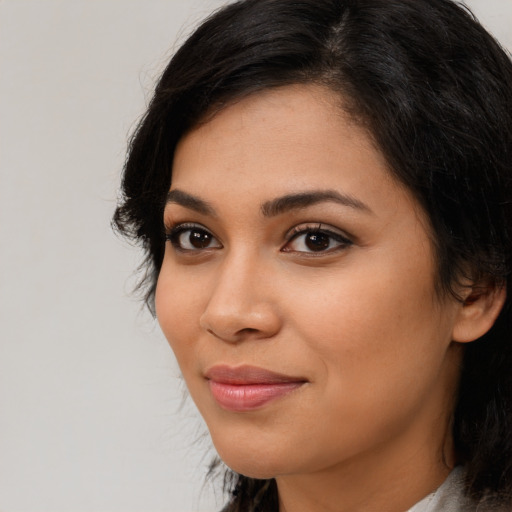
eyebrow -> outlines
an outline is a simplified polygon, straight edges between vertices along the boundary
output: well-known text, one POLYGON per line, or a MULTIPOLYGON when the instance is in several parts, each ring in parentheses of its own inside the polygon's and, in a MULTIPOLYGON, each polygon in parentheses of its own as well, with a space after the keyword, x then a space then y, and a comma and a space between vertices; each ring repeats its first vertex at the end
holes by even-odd
POLYGON ((204 215, 216 216, 214 208, 206 201, 195 196, 178 189, 175 189, 168 192, 166 200, 166 204, 174 203, 197 212, 204 215))
POLYGON ((373 213, 367 205, 359 200, 346 194, 342 194, 334 190, 319 190, 287 195, 266 202, 261 206, 261 210, 264 216, 271 217, 279 215, 292 210, 303 209, 322 202, 334 202, 351 208, 369 213, 373 213))
MULTIPOLYGON (((373 213, 371 209, 364 203, 357 199, 349 195, 340 193, 334 190, 316 190, 312 191, 290 194, 273 199, 262 204, 261 209, 262 214, 266 217, 273 217, 293 210, 304 209, 319 203, 326 202, 332 202, 358 210, 369 213, 373 213)), ((206 201, 198 197, 178 189, 172 189, 167 195, 166 204, 173 203, 195 211, 204 215, 216 216, 215 209, 206 201)))

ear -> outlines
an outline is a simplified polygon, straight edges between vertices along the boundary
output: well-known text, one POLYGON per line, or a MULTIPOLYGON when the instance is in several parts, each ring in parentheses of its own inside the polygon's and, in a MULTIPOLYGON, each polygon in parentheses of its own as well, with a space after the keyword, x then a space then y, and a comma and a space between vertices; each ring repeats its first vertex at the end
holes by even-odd
POLYGON ((487 283, 485 286, 475 285, 466 288, 462 294, 464 301, 461 305, 456 319, 452 333, 452 337, 453 341, 464 343, 473 341, 481 337, 490 330, 497 318, 505 302, 506 296, 506 291, 505 284, 501 285, 491 285, 487 283))

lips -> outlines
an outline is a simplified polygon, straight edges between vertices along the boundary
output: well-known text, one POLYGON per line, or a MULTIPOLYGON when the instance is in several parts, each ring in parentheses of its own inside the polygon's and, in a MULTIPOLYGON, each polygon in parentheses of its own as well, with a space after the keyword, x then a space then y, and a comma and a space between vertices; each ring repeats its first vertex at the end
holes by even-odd
POLYGON ((213 398, 223 409, 235 412, 243 412, 258 409, 275 400, 285 396, 305 384, 307 380, 301 377, 294 377, 269 371, 262 368, 250 366, 231 367, 220 365, 210 368, 205 374, 213 398))

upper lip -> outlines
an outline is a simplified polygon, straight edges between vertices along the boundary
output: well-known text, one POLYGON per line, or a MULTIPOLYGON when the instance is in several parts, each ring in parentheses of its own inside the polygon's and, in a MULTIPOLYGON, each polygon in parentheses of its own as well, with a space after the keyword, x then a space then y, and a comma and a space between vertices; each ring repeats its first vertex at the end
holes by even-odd
POLYGON ((238 385, 265 384, 272 384, 298 382, 305 382, 308 380, 302 377, 291 376, 275 372, 259 367, 245 365, 234 367, 226 365, 217 365, 208 369, 204 374, 205 378, 216 382, 225 384, 238 385))

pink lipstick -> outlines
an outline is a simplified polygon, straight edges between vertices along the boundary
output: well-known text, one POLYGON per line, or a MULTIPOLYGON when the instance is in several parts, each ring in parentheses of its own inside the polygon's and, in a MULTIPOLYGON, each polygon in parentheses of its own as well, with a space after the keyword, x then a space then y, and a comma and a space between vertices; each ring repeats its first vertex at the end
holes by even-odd
POLYGON ((288 394, 303 385, 307 380, 300 377, 292 377, 280 374, 256 367, 248 366, 232 367, 221 365, 210 368, 204 375, 209 383, 209 387, 213 397, 222 408, 234 412, 245 412, 260 408, 272 401, 288 394))

